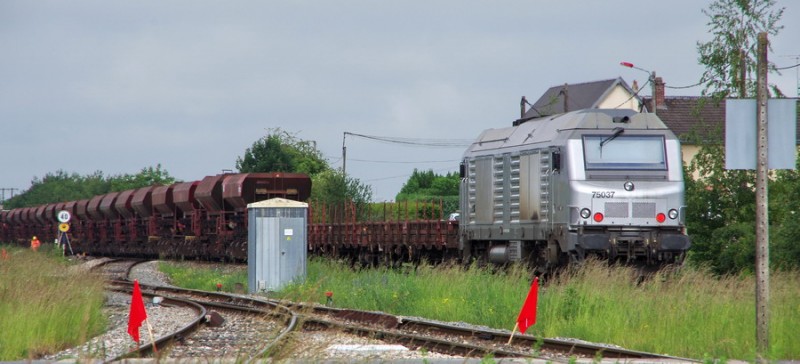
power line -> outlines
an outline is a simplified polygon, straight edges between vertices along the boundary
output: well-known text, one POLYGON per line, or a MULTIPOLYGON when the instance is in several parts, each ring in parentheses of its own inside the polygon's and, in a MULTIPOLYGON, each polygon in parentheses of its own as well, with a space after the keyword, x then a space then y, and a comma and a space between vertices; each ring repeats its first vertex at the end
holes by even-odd
POLYGON ((382 142, 398 144, 444 148, 462 148, 470 146, 474 140, 472 139, 443 139, 421 138, 407 138, 399 137, 377 136, 346 132, 344 134, 382 142))
POLYGON ((615 107, 614 108, 614 109, 618 109, 619 108, 627 103, 635 97, 637 97, 640 91, 646 87, 651 81, 649 78, 648 81, 643 85, 632 95, 626 100, 620 104, 615 107))
MULTIPOLYGON (((384 180, 400 178, 406 178, 411 176, 413 174, 403 174, 405 175, 400 175, 385 177, 373 179, 366 180, 363 182, 370 182, 384 180)), ((444 169, 433 170, 434 173, 436 173, 444 171, 454 171, 450 168, 442 168, 444 169)))
POLYGON ((350 161, 369 162, 376 163, 399 164, 410 164, 433 163, 450 163, 459 162, 459 160, 449 160, 427 161, 395 161, 375 160, 353 159, 349 159, 350 161))
POLYGON ((664 87, 670 89, 685 89, 695 87, 700 85, 704 83, 705 81, 706 80, 702 80, 697 83, 692 85, 684 86, 669 86, 665 85, 664 87))
POLYGON ((776 68, 776 70, 784 70, 793 68, 800 67, 800 63, 790 66, 788 66, 784 67, 776 68))

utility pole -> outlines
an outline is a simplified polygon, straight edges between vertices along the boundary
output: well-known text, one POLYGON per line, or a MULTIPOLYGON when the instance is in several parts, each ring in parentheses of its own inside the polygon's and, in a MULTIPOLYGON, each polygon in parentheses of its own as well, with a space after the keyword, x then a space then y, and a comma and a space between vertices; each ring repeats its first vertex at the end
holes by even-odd
POLYGON ((14 188, 0 188, 0 203, 4 202, 6 200, 5 196, 5 192, 8 191, 10 191, 11 197, 9 198, 13 198, 14 196, 14 191, 18 191, 20 189, 14 188))
POLYGON ((756 97, 757 123, 757 147, 756 192, 756 254, 755 258, 756 278, 756 320, 757 360, 766 364, 769 345, 769 242, 768 209, 768 175, 769 171, 768 158, 768 132, 767 105, 768 101, 767 80, 767 55, 768 41, 766 32, 758 33, 757 57, 757 93, 756 97))
POLYGON ((624 62, 620 62, 620 65, 626 67, 636 69, 644 72, 648 74, 649 80, 651 84, 652 96, 651 95, 652 101, 652 109, 651 113, 656 114, 656 110, 657 106, 656 101, 656 94, 657 90, 656 79, 656 71, 649 71, 645 69, 636 66, 632 63, 622 61, 624 62))
POLYGON ((343 136, 342 156, 342 165, 343 163, 342 169, 343 175, 346 179, 346 147, 345 145, 346 137, 349 133, 344 131, 343 136))

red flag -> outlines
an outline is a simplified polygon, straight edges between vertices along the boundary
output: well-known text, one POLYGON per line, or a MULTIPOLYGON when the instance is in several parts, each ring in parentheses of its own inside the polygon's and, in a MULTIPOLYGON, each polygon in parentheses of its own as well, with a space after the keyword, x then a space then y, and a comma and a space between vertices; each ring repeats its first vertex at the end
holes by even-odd
POLYGON ((518 326, 521 333, 525 333, 529 326, 535 325, 536 320, 536 316, 538 292, 538 277, 535 277, 523 306, 519 314, 517 321, 518 326))
POLYGON ((147 315, 144 304, 141 291, 139 285, 138 280, 134 280, 134 284, 132 297, 128 323, 128 328, 127 332, 131 335, 134 341, 139 342, 139 329, 143 321, 147 319, 147 315))

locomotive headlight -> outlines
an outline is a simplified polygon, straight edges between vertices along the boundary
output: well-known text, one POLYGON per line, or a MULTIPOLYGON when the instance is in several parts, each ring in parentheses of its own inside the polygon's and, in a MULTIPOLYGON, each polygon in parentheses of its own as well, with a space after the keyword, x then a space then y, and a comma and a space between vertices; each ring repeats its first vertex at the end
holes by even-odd
POLYGON ((580 216, 585 219, 588 219, 591 215, 591 211, 587 208, 583 208, 580 212, 580 216))
POLYGON ((632 191, 634 190, 634 186, 633 182, 629 181, 628 181, 624 183, 624 186, 623 186, 626 191, 632 191))
POLYGON ((678 211, 675 209, 670 209, 668 212, 668 214, 669 218, 673 220, 677 218, 678 216, 678 211))

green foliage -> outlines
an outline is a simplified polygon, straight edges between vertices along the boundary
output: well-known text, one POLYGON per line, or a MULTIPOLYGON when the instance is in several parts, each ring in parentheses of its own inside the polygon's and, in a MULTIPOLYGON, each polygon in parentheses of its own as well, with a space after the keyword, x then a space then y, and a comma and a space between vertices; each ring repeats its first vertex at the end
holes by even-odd
POLYGON ((453 172, 442 175, 436 174, 432 170, 422 171, 415 169, 396 197, 396 202, 413 201, 443 201, 445 213, 454 212, 458 210, 458 201, 460 182, 460 178, 458 172, 453 172))
POLYGON ((443 219, 447 217, 444 203, 439 201, 425 202, 426 201, 384 202, 361 204, 326 204, 316 201, 312 201, 313 214, 312 215, 313 223, 343 221, 352 221, 354 216, 357 221, 363 222, 370 221, 394 221, 443 219))
POLYGON ((86 199, 111 192, 116 192, 154 185, 167 185, 175 182, 174 178, 158 164, 155 168, 151 167, 142 168, 140 172, 134 175, 126 174, 104 177, 102 171, 97 171, 83 177, 74 172, 70 174, 60 169, 54 173, 48 173, 41 179, 35 177, 31 182, 31 186, 28 190, 6 201, 5 208, 15 208, 33 206, 51 203, 86 199))
MULTIPOLYGON (((755 94, 755 76, 757 53, 757 34, 764 31, 771 35, 776 35, 784 27, 778 25, 785 8, 774 10, 776 0, 714 0, 703 13, 709 17, 709 32, 715 37, 707 42, 698 42, 699 63, 707 67, 702 77, 705 87, 702 94, 713 96, 717 101, 727 97, 737 97, 742 98, 755 94)), ((780 90, 773 86, 773 92, 782 96, 780 90)), ((774 70, 775 66, 770 63, 769 68, 774 70)))
MULTIPOLYGON (((701 150, 685 171, 686 183, 687 225, 694 244, 690 252, 690 262, 709 266, 718 274, 752 270, 754 265, 755 237, 755 173, 751 171, 725 169, 724 145, 693 140, 695 145, 701 145, 701 150)), ((727 97, 747 97, 755 94, 755 72, 757 65, 757 38, 761 31, 775 37, 783 27, 779 24, 785 8, 776 8, 776 0, 714 0, 703 13, 709 17, 709 32, 714 35, 711 41, 697 43, 700 63, 706 68, 701 81, 706 85, 702 94, 712 96, 716 103, 727 97)), ((770 235, 773 267, 796 268, 800 263, 800 254, 794 242, 800 237, 800 231, 794 228, 794 215, 800 206, 797 201, 799 184, 796 170, 776 173, 769 183, 769 225, 774 233, 770 235)), ((721 130, 707 136, 706 140, 723 140, 721 130)), ((773 86, 773 93, 782 97, 780 90, 773 86)), ((768 68, 775 71, 774 65, 769 63, 768 68)))
POLYGON ((171 175, 158 164, 154 169, 152 166, 143 168, 135 175, 126 174, 110 177, 108 180, 111 192, 124 191, 148 186, 159 185, 169 185, 177 181, 171 175))
POLYGON ((393 202, 374 203, 370 205, 370 213, 366 220, 377 221, 391 221, 414 220, 420 220, 441 219, 447 217, 447 210, 443 202, 435 201, 426 202, 421 200, 417 201, 393 202))
MULTIPOLYGON (((688 232, 692 239, 689 262, 709 267, 719 275, 753 270, 755 261, 755 172, 748 170, 725 170, 724 146, 696 141, 702 147, 685 172, 685 177, 688 232)), ((800 250, 795 242, 800 239, 800 230, 795 222, 797 213, 800 209, 800 175, 795 169, 776 172, 770 180, 768 185, 771 256, 770 262, 773 268, 800 268, 800 250)), ((720 140, 721 136, 709 138, 720 140)))
POLYGON ((405 196, 412 195, 419 195, 432 197, 451 196, 458 196, 460 180, 458 173, 454 172, 443 175, 438 175, 431 170, 425 171, 420 171, 415 168, 408 181, 404 184, 397 196, 397 201, 402 201, 405 196))
POLYGON ((330 169, 322 154, 316 147, 316 142, 299 139, 294 135, 277 128, 269 130, 268 135, 254 142, 252 146, 246 150, 243 156, 237 158, 236 167, 241 173, 266 172, 281 172, 304 173, 312 176, 330 169))
POLYGON ((361 183, 360 180, 347 176, 340 170, 335 170, 329 169, 312 176, 312 188, 311 199, 315 205, 341 206, 347 203, 354 203, 358 209, 363 209, 372 199, 373 194, 371 186, 361 183))
MULTIPOLYGON (((685 173, 686 183, 687 225, 693 244, 690 254, 690 262, 711 267, 716 273, 723 274, 753 270, 755 259, 755 176, 753 171, 737 170, 725 170, 723 146, 704 144, 685 173), (692 172, 696 172, 700 177, 694 177, 692 172)), ((800 230, 795 222, 800 206, 800 173, 796 170, 783 170, 773 175, 768 185, 771 257, 770 262, 773 268, 800 268, 800 250, 796 243, 800 238, 800 230)))
MULTIPOLYGON (((61 257, 59 250, 46 249, 46 244, 37 254, 27 249, 1 246, 9 252, 9 259, 0 261, 0 326, 0 361, 15 361, 37 359, 39 355, 56 352, 66 347, 76 346, 101 333, 106 327, 106 317, 102 310, 105 298, 104 291, 104 283, 102 277, 88 274, 81 270, 68 269, 68 262, 61 257)), ((90 357, 100 353, 86 353, 90 357)))

